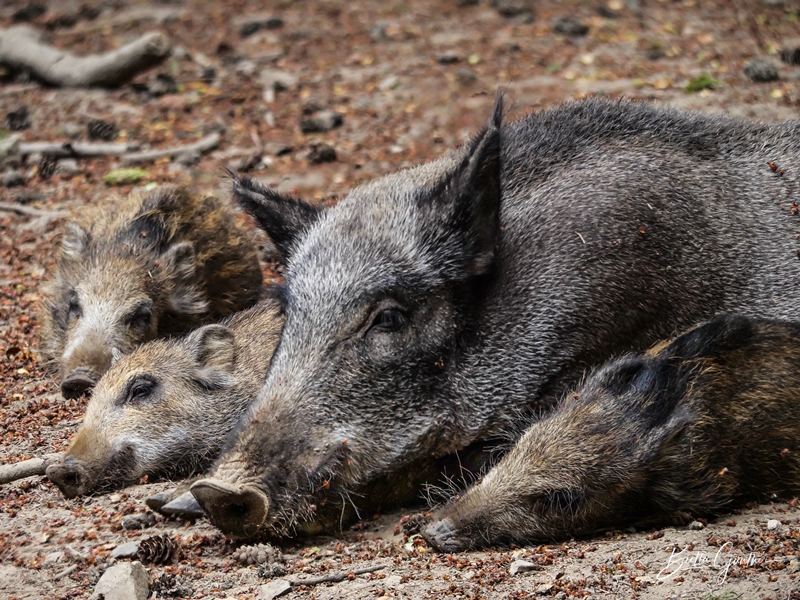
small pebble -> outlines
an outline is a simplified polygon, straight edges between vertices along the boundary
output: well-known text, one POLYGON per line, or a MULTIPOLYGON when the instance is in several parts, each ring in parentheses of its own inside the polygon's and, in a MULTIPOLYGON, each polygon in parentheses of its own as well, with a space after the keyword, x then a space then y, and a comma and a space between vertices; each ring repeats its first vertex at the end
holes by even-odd
POLYGON ((587 34, 589 30, 588 26, 578 21, 571 17, 567 16, 568 17, 560 17, 555 20, 553 25, 553 29, 555 33, 571 36, 583 36, 587 34))
POLYGON ((529 561, 521 560, 516 560, 511 563, 509 568, 509 572, 511 575, 515 575, 518 573, 525 573, 536 569, 537 565, 529 561))
POLYGON ((469 85, 473 83, 477 80, 477 75, 472 70, 466 69, 458 69, 455 73, 456 78, 458 82, 464 85, 469 85))
POLYGON ((145 600, 149 595, 148 573, 142 564, 137 561, 119 563, 107 569, 97 583, 91 598, 98 600, 145 600))
POLYGON ((21 186, 25 185, 26 181, 25 175, 21 172, 17 170, 9 170, 3 174, 2 179, 2 185, 5 187, 14 187, 21 186))
POLYGON ((113 549, 110 554, 112 558, 128 558, 136 556, 139 548, 139 542, 128 542, 120 545, 113 549))
POLYGON ((776 64, 770 60, 761 58, 757 58, 747 63, 744 67, 743 71, 745 75, 755 82, 771 82, 779 79, 779 75, 776 64))
POLYGON ((300 126, 302 133, 313 133, 326 132, 341 126, 344 120, 340 113, 330 110, 321 110, 313 118, 301 119, 300 126))
POLYGON ((292 588, 291 584, 286 580, 278 579, 267 584, 260 586, 258 600, 272 600, 289 592, 292 588))
POLYGON ((437 62, 440 64, 446 65, 458 63, 461 59, 456 53, 448 51, 442 54, 437 58, 437 62))
POLYGON ((6 117, 6 124, 11 131, 21 131, 30 128, 31 124, 29 113, 27 106, 22 106, 17 109, 8 113, 6 117))
POLYGON ((123 517, 122 522, 123 529, 129 530, 142 529, 154 526, 156 522, 155 514, 151 511, 145 511, 147 512, 133 514, 123 517))
POLYGON ((702 530, 705 526, 701 522, 694 520, 696 521, 692 521, 688 526, 688 529, 693 530, 702 530))
POLYGON ((311 164, 319 164, 329 162, 333 162, 337 160, 337 155, 335 149, 331 146, 327 144, 313 144, 307 156, 307 158, 311 164))
POLYGON ((779 530, 782 526, 782 523, 778 520, 774 519, 770 519, 767 523, 767 529, 773 531, 779 530))

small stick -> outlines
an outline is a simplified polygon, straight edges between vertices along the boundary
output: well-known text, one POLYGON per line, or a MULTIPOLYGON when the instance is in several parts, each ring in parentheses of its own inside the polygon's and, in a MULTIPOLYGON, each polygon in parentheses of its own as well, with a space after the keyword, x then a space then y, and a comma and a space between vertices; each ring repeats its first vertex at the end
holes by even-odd
POLYGON ((56 157, 88 157, 111 156, 121 156, 138 149, 136 145, 122 144, 116 144, 57 142, 32 142, 19 144, 19 150, 22 155, 27 155, 36 153, 56 157))
POLYGON ((172 158, 187 153, 204 153, 217 147, 221 140, 221 135, 216 132, 201 139, 194 143, 165 149, 144 151, 123 155, 121 159, 123 166, 127 166, 145 162, 151 162, 161 158, 168 157, 172 158))
POLYGON ((293 586, 314 586, 319 584, 333 582, 333 583, 342 581, 348 578, 349 574, 358 575, 369 573, 384 569, 386 565, 377 565, 346 572, 339 572, 320 577, 303 580, 297 580, 288 582, 293 586))
POLYGON ((78 567, 77 565, 73 565, 68 567, 60 572, 53 576, 53 581, 58 580, 70 574, 75 571, 78 567))
POLYGON ((65 217, 69 214, 65 211, 46 211, 32 207, 4 203, 0 203, 0 212, 11 212, 19 215, 26 216, 56 218, 65 217))
POLYGON ((55 463, 60 462, 63 456, 60 452, 55 454, 47 454, 42 457, 5 465, 0 465, 0 485, 12 482, 27 477, 44 475, 48 466, 55 463))

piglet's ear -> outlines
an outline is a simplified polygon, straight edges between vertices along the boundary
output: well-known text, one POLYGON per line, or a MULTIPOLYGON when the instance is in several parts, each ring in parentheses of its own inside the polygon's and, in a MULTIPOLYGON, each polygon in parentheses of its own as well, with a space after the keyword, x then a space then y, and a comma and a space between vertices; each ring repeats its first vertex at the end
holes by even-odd
POLYGON ((227 327, 217 324, 202 327, 192 332, 187 338, 190 352, 198 364, 199 369, 196 374, 196 378, 199 383, 208 389, 217 389, 229 386, 234 382, 232 376, 236 362, 236 350, 234 333, 227 327))
POLYGON ((71 222, 66 225, 62 240, 61 253, 62 251, 62 258, 69 260, 79 260, 86 250, 90 242, 91 237, 89 232, 77 224, 71 222))
POLYGON ((208 302, 196 284, 195 277, 197 267, 195 253, 192 245, 188 242, 180 242, 172 245, 160 256, 159 261, 165 289, 168 289, 168 303, 171 311, 180 314, 204 314, 208 309, 208 302))
POLYGON ((278 250, 284 262, 289 258, 294 243, 317 219, 321 210, 300 199, 285 195, 266 187, 251 179, 239 177, 235 172, 228 170, 234 186, 232 190, 235 199, 243 209, 257 220, 260 226, 268 235, 278 250))
POLYGON ((501 127, 503 107, 502 96, 498 96, 488 126, 472 140, 459 164, 448 174, 431 194, 432 207, 443 221, 444 233, 461 253, 460 257, 450 257, 465 266, 468 275, 478 275, 486 272, 494 259, 494 250, 500 230, 501 185, 500 176, 501 127))

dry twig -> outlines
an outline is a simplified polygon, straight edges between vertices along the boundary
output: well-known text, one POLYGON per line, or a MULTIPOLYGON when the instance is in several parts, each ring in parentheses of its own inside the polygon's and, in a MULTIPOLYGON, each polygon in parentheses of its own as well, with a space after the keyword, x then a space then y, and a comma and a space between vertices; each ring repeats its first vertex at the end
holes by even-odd
POLYGON ((127 154, 122 156, 122 164, 126 166, 142 163, 154 161, 161 158, 168 157, 173 158, 185 154, 191 154, 196 153, 201 154, 217 147, 221 140, 221 135, 216 132, 201 139, 194 143, 165 149, 145 151, 127 154))
POLYGON ((350 574, 359 575, 373 572, 384 569, 386 565, 376 565, 367 567, 347 572, 339 572, 316 578, 312 578, 304 580, 297 580, 288 582, 293 586, 312 586, 324 583, 334 582, 339 582, 347 579, 350 574))
POLYGON ((56 454, 47 454, 42 457, 5 465, 0 465, 0 485, 31 476, 40 476, 45 474, 46 468, 50 465, 61 461, 63 456, 60 452, 56 454))

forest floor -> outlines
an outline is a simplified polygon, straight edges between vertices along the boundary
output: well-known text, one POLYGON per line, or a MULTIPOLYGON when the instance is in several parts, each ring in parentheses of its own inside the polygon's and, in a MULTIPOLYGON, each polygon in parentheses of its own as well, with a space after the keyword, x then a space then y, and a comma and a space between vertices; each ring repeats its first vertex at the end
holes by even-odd
MULTIPOLYGON (((269 184, 316 201, 333 203, 357 183, 431 159, 465 140, 487 120, 498 87, 507 91, 508 118, 596 93, 766 121, 795 118, 800 100, 800 68, 781 61, 781 51, 800 47, 800 13, 793 2, 744 0, 536 0, 532 11, 506 17, 484 0, 475 4, 453 0, 396 0, 392 2, 199 0, 160 2, 54 2, 44 14, 17 12, 34 4, 6 0, 0 7, 0 28, 31 16, 47 42, 79 54, 107 51, 149 31, 163 31, 175 45, 170 59, 118 89, 57 89, 19 78, 6 78, 0 90, 1 138, 19 126, 23 142, 86 140, 88 122, 100 118, 119 129, 116 141, 158 149, 189 143, 215 131, 222 133, 220 146, 201 155, 144 164, 135 179, 111 186, 105 176, 121 166, 117 157, 64 160, 55 168, 30 155, 14 173, 4 175, 1 202, 45 211, 32 217, 0 211, 0 464, 64 450, 81 421, 85 400, 63 401, 56 382, 37 360, 37 307, 40 285, 52 267, 64 218, 58 214, 90 204, 107 203, 139 186, 185 181, 203 192, 229 194, 222 167, 230 164, 269 184), (319 108, 341 113, 343 124, 324 133, 303 133, 300 121, 319 108), (743 72, 745 64, 760 58, 775 64, 778 79, 756 83, 743 72), (335 149, 335 160, 324 162, 323 143, 335 149), (18 122, 27 107, 29 125, 18 122)), ((602 597, 609 598, 800 599, 800 514, 794 501, 751 506, 695 529, 682 527, 659 530, 610 532, 600 538, 510 550, 439 555, 399 525, 407 510, 379 516, 331 537, 287 541, 281 546, 291 598, 462 598, 602 597), (301 585, 299 580, 337 572, 349 573, 343 581, 301 585), (534 570, 512 575, 509 568, 516 559, 534 563, 534 570), (383 567, 361 576, 351 572, 363 567, 383 567)), ((165 563, 146 563, 153 593, 159 597, 270 598, 268 573, 234 560, 241 544, 228 543, 204 518, 194 523, 162 519, 144 530, 124 530, 122 517, 144 511, 144 498, 171 485, 167 482, 148 483, 101 496, 66 500, 44 477, 33 477, 0 486, 0 598, 87 598, 104 570, 119 560, 110 555, 118 545, 168 533, 178 546, 165 563)), ((498 4, 527 6, 525 0, 504 0, 498 4)))

